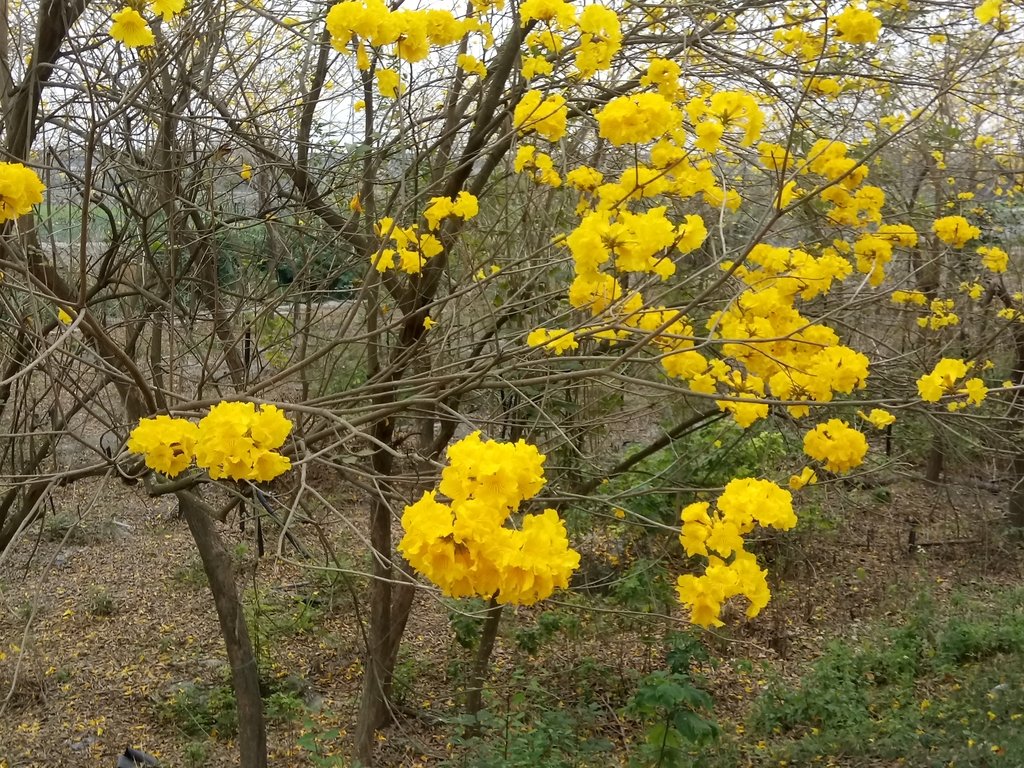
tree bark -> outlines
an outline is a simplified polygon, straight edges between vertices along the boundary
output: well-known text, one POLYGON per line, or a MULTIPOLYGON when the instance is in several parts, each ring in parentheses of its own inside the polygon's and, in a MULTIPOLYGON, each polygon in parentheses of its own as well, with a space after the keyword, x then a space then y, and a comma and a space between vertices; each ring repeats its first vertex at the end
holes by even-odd
POLYGON ((928 455, 926 467, 926 481, 931 484, 936 485, 940 484, 944 465, 944 458, 945 456, 942 436, 936 431, 933 435, 931 448, 928 455))
POLYGON ((490 661, 498 632, 503 607, 492 596, 485 616, 482 635, 478 646, 466 700, 466 713, 473 718, 473 722, 466 726, 466 736, 479 736, 480 728, 478 716, 482 708, 482 696, 484 685, 487 679, 490 661))
POLYGON ((191 492, 184 491, 177 494, 180 508, 188 524, 199 553, 215 604, 232 672, 232 681, 237 703, 238 719, 238 739, 241 768, 267 768, 266 735, 258 669, 236 584, 234 571, 229 554, 225 548, 212 519, 191 492))

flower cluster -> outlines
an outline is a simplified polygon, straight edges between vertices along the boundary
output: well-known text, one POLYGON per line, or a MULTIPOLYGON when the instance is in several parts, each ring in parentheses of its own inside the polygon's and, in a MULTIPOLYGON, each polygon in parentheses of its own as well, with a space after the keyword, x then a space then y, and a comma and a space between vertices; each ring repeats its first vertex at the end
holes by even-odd
POLYGON ((981 233, 979 228, 973 225, 965 218, 961 216, 947 216, 938 219, 933 222, 932 230, 941 241, 955 248, 963 248, 970 240, 980 237, 981 233))
MULTIPOLYGON (((370 70, 371 63, 367 45, 381 55, 389 53, 402 62, 413 63, 421 61, 429 55, 431 46, 446 47, 457 42, 470 32, 481 30, 481 26, 473 19, 458 19, 449 11, 437 8, 391 10, 383 0, 344 0, 331 7, 326 18, 326 27, 331 36, 332 46, 340 52, 355 52, 357 67, 361 70, 370 70)), ((376 71, 379 92, 389 98, 396 98, 402 89, 399 75, 395 69, 383 67, 376 71)), ((484 65, 476 61, 472 64, 463 58, 460 65, 478 73, 486 72, 484 65)))
POLYGON ((198 426, 190 421, 165 415, 159 415, 152 418, 142 419, 137 427, 131 433, 127 446, 133 452, 143 454, 148 467, 171 477, 177 476, 192 464, 195 454, 195 449, 198 438, 198 426))
POLYGON ((391 217, 385 217, 376 224, 376 232, 380 237, 389 239, 395 247, 381 249, 373 256, 373 263, 377 271, 382 273, 390 269, 398 269, 409 274, 418 274, 429 259, 442 253, 444 249, 439 239, 429 232, 421 233, 415 224, 404 228, 397 225, 391 217))
POLYGON ((197 425, 187 420, 164 415, 143 419, 132 432, 128 444, 129 450, 144 455, 147 466, 171 477, 178 475, 190 466, 194 458, 197 466, 207 469, 212 480, 226 478, 236 480, 269 481, 291 468, 290 460, 277 452, 289 434, 292 424, 276 406, 239 402, 222 402, 215 406, 197 425))
POLYGON ((546 153, 538 151, 534 145, 523 145, 518 148, 514 163, 514 169, 516 173, 527 172, 535 183, 547 185, 556 188, 560 186, 562 182, 559 174, 554 168, 554 160, 546 153))
POLYGON ((428 227, 432 231, 437 229, 443 219, 450 217, 457 217, 467 221, 476 216, 479 211, 478 198, 466 191, 461 191, 454 199, 443 197, 431 198, 428 206, 424 212, 424 217, 427 221, 428 227))
POLYGON ((861 432, 853 428, 845 421, 838 419, 832 419, 818 425, 804 434, 803 451, 813 459, 823 462, 827 470, 838 473, 844 473, 862 464, 868 449, 867 440, 861 432))
POLYGON ((951 326, 959 325, 960 317, 954 311, 955 303, 953 299, 934 298, 929 302, 928 307, 931 314, 927 316, 917 318, 916 322, 919 327, 935 331, 951 326))
POLYGON ((979 246, 976 251, 982 258, 982 265, 991 272, 998 273, 1002 273, 1006 271, 1009 263, 1009 257, 1006 251, 1001 248, 994 246, 979 246))
POLYGON ((518 512, 522 502, 534 496, 544 484, 543 465, 545 458, 535 447, 521 440, 513 444, 480 439, 479 431, 448 447, 448 465, 443 469, 438 490, 427 492, 415 503, 406 507, 402 519, 405 533, 398 547, 412 566, 452 597, 482 596, 507 604, 528 605, 549 597, 557 588, 567 588, 570 576, 579 564, 579 554, 570 548, 564 524, 552 508, 540 514, 523 514, 518 528, 507 527, 510 517, 518 512), (438 492, 449 498, 449 504, 438 500, 438 492))
POLYGON ((923 401, 936 403, 946 396, 963 396, 964 400, 952 399, 946 404, 949 411, 961 410, 968 404, 980 406, 986 397, 988 390, 981 378, 974 377, 961 382, 974 365, 959 359, 944 358, 936 364, 931 372, 919 378, 917 382, 917 389, 923 401))
POLYGON ((541 347, 557 355, 561 355, 565 352, 577 349, 579 345, 573 332, 563 329, 546 329, 540 328, 532 331, 527 338, 527 344, 531 347, 541 347))
MULTIPOLYGON (((523 26, 538 21, 538 27, 527 37, 527 43, 532 47, 560 52, 564 45, 563 34, 579 31, 578 41, 575 47, 575 77, 582 80, 592 78, 597 72, 610 69, 613 56, 621 49, 622 36, 619 17, 612 9, 598 3, 588 4, 583 8, 578 17, 572 4, 561 0, 526 0, 520 7, 520 18, 523 26)), ((536 59, 540 57, 534 56, 527 58, 536 59)))
POLYGON ((817 473, 810 466, 804 466, 799 474, 791 475, 788 482, 789 487, 795 491, 799 490, 809 485, 816 484, 818 479, 817 473))
POLYGON ((534 132, 555 143, 565 135, 567 120, 567 110, 565 98, 558 94, 553 94, 546 97, 538 90, 529 90, 517 105, 514 112, 513 123, 522 136, 534 132))
POLYGON ((877 41, 879 32, 881 28, 881 21, 869 11, 851 4, 847 7, 837 16, 833 20, 841 40, 846 43, 853 44, 873 43, 877 41))
POLYGON ((720 91, 712 94, 707 98, 695 97, 686 104, 686 112, 692 122, 697 139, 694 146, 708 152, 716 152, 726 131, 735 128, 742 129, 742 137, 739 142, 740 146, 751 146, 759 138, 763 125, 764 117, 756 99, 751 94, 740 91, 720 91))
MULTIPOLYGON (((796 306, 797 299, 809 300, 830 290, 834 282, 844 279, 851 271, 849 263, 832 250, 816 257, 800 250, 760 244, 747 257, 752 267, 740 267, 734 273, 750 286, 725 310, 712 316, 708 326, 717 335, 731 341, 723 345, 723 351, 746 368, 748 374, 767 384, 773 396, 788 400, 831 401, 836 393, 848 394, 865 386, 868 376, 868 361, 865 356, 841 344, 833 329, 807 319, 796 306)), ((807 406, 789 406, 791 414, 798 417, 808 414, 807 406)))
POLYGON ((885 409, 875 408, 866 414, 862 411, 858 411, 859 416, 873 425, 878 430, 884 429, 892 424, 896 422, 896 417, 885 409))
POLYGON ((911 304, 921 306, 925 306, 928 302, 928 298, 926 294, 920 291, 914 290, 896 290, 892 292, 890 299, 893 303, 900 304, 911 304))
POLYGON ((45 188, 36 173, 32 170, 19 163, 12 163, 0 162, 0 223, 20 217, 30 212, 33 206, 42 202, 43 198, 42 194, 45 188))
POLYGON ((767 480, 749 479, 735 479, 727 485, 713 507, 709 502, 696 502, 682 509, 680 542, 689 556, 706 556, 709 563, 701 576, 682 575, 677 578, 677 591, 680 601, 690 608, 692 621, 703 626, 721 626, 720 613, 722 604, 732 596, 743 595, 750 601, 746 616, 755 617, 769 601, 770 593, 766 579, 767 572, 758 566, 755 556, 744 549, 743 536, 753 530, 756 524, 781 530, 791 529, 797 522, 790 492, 767 480))
POLYGON ((1004 14, 1004 5, 1003 0, 986 0, 976 7, 974 11, 974 15, 978 22, 984 25, 992 25, 1001 30, 1005 29, 1008 25, 1011 17, 1004 14))
POLYGON ((628 96, 620 96, 610 101, 595 115, 598 125, 600 137, 606 139, 615 146, 626 144, 641 144, 660 138, 681 122, 681 113, 671 102, 659 93, 639 93, 628 96))
MULTIPOLYGON (((127 5, 111 16, 112 23, 109 32, 109 36, 130 48, 148 47, 155 44, 155 36, 145 17, 134 7, 127 5)), ((169 21, 184 10, 185 0, 149 0, 150 12, 162 17, 164 21, 169 21)))
POLYGON ((350 44, 355 45, 360 69, 369 69, 362 65, 362 57, 367 55, 364 47, 367 43, 375 48, 394 46, 393 54, 405 62, 413 63, 426 59, 431 45, 448 46, 458 42, 466 33, 475 29, 477 25, 465 20, 457 20, 451 12, 439 9, 405 10, 392 11, 383 0, 346 0, 333 5, 326 16, 327 31, 331 34, 333 47, 340 52, 346 52, 350 44))

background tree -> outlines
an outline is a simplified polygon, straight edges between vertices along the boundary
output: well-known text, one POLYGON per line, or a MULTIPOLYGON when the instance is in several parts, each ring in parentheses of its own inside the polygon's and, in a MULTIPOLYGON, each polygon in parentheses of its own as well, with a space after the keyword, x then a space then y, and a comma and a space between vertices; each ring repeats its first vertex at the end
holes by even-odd
MULTIPOLYGON (((913 446, 897 443, 861 469, 870 434, 900 422, 929 424, 935 437, 927 476, 935 482, 952 446, 974 441, 1006 457, 1020 456, 1017 392, 1022 365, 1004 344, 1019 341, 1020 295, 1005 276, 1015 274, 1015 201, 1020 195, 1017 29, 1011 10, 989 0, 978 8, 736 3, 733 7, 472 3, 465 9, 409 9, 371 2, 153 3, 115 9, 84 2, 3 6, 0 46, 5 163, 31 166, 48 188, 43 204, 3 222, 3 472, 10 480, 0 501, 0 552, 42 516, 53 487, 87 477, 145 481, 149 494, 175 494, 202 556, 233 666, 243 766, 267 762, 257 666, 220 524, 235 516, 277 536, 275 555, 340 568, 336 532, 345 521, 365 533, 372 581, 360 604, 366 612, 364 682, 353 747, 360 762, 372 763, 375 732, 389 721, 398 650, 421 583, 396 548, 399 518, 434 484, 447 447, 477 429, 508 442, 524 438, 546 454, 544 503, 585 528, 608 530, 679 573, 677 596, 697 624, 716 625, 729 598, 745 594, 753 617, 770 597, 767 576, 744 538, 755 526, 792 528, 791 486, 904 468, 913 446), (172 481, 150 473, 122 447, 139 419, 159 413, 195 419, 221 400, 277 402, 295 422, 286 448, 295 470, 270 484, 226 485, 196 471, 172 481), (805 449, 729 483, 703 457, 677 457, 641 481, 636 471, 675 446, 717 434, 726 418, 745 447, 776 433, 805 449), (338 483, 360 491, 368 520, 330 501, 338 483), (647 514, 644 502, 669 497, 673 514, 647 514), (619 510, 637 535, 619 534, 619 510)), ((476 670, 482 688, 487 652, 476 670)))

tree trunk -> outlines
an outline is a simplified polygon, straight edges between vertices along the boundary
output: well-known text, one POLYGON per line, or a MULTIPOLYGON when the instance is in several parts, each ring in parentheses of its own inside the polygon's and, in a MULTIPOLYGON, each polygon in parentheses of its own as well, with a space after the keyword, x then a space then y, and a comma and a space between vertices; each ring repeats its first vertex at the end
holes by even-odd
POLYGON ((926 481, 931 484, 936 485, 940 484, 944 463, 944 450, 941 435, 936 432, 933 436, 933 440, 927 460, 926 469, 926 481))
POLYGON ((1024 455, 1018 453, 1013 462, 1013 473, 1015 480, 1010 496, 1008 507, 1008 522, 1012 528, 1024 529, 1024 455))
MULTIPOLYGON (((369 623, 363 685, 355 735, 355 754, 360 765, 372 766, 376 731, 388 722, 394 673, 399 648, 415 595, 415 585, 403 570, 393 568, 392 525, 391 508, 386 498, 381 494, 372 501, 370 516, 370 542, 373 557, 369 623), (397 577, 403 580, 397 584, 393 583, 397 577)), ((371 460, 378 477, 385 478, 392 474, 393 458, 391 451, 378 449, 371 460)), ((374 438, 378 445, 392 445, 394 419, 383 419, 374 426, 374 438)))
POLYGON ((466 708, 467 715, 471 716, 474 720, 466 727, 466 736, 478 736, 480 731, 480 725, 477 717, 482 708, 482 696, 484 685, 488 676, 489 665, 498 632, 503 607, 492 596, 485 616, 482 635, 478 646, 469 687, 467 691, 466 708))
POLYGON ((238 710, 238 739, 241 768, 267 768, 267 747, 258 669, 236 584, 233 566, 212 519, 201 507, 191 492, 177 493, 180 508, 188 524, 200 555, 215 604, 232 672, 232 681, 238 710))

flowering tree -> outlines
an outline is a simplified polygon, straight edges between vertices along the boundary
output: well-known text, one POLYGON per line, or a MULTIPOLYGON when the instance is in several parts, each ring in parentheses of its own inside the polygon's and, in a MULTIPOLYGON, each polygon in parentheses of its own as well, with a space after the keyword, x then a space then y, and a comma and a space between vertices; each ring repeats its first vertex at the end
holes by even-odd
MULTIPOLYGON (((5 296, 3 414, 8 443, 46 416, 53 429, 27 456, 8 454, 6 473, 35 479, 8 490, 0 507, 0 547, 6 548, 37 514, 52 477, 44 467, 75 418, 86 412, 144 458, 150 492, 177 494, 207 568, 230 653, 252 659, 234 582, 215 527, 242 502, 214 510, 202 494, 214 482, 257 483, 285 509, 332 508, 308 478, 316 464, 367 494, 373 568, 363 694, 355 740, 358 759, 371 763, 374 731, 386 722, 394 667, 420 574, 450 596, 528 605, 566 587, 580 560, 559 514, 670 443, 726 417, 752 433, 769 421, 801 432, 804 456, 788 478, 739 478, 681 510, 679 555, 693 558, 676 582, 683 615, 704 627, 721 623, 723 603, 743 595, 753 618, 771 599, 766 572, 744 538, 758 527, 793 528, 793 492, 863 467, 871 433, 918 412, 940 425, 999 399, 1011 454, 1024 358, 998 360, 999 340, 1019 337, 1022 297, 1006 284, 1012 241, 999 219, 1021 192, 1018 115, 971 105, 978 94, 1002 99, 1019 66, 1017 21, 1008 3, 990 0, 972 9, 918 9, 907 3, 737 4, 709 13, 678 5, 471 2, 466 9, 345 0, 328 8, 285 0, 224 7, 210 0, 157 0, 114 8, 80 1, 10 9, 1 30, 6 160, 0 167, 0 213, 5 296), (630 424, 648 405, 676 421, 628 456, 602 445, 601 435, 630 424), (65 213, 75 226, 59 246, 57 226, 65 213)), ((256 671, 235 663, 243 765, 266 764, 256 671)), ((126 457, 98 455, 60 478, 124 475, 126 457)))

